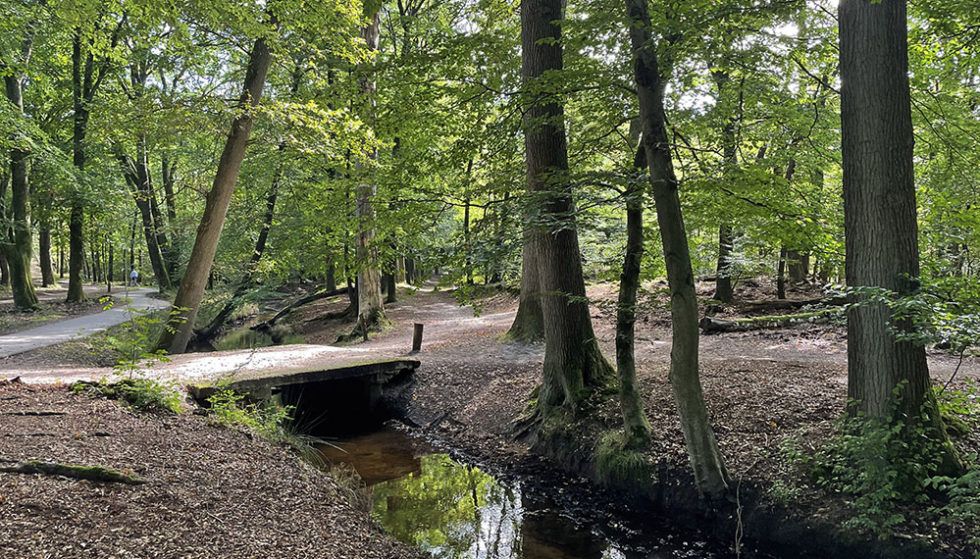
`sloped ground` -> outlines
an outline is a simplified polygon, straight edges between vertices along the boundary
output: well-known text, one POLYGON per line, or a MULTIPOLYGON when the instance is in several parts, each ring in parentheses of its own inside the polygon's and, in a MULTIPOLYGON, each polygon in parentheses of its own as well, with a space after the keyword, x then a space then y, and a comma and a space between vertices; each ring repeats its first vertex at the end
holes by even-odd
POLYGON ((354 494, 327 475, 300 460, 294 452, 239 431, 211 425, 205 418, 188 413, 177 416, 134 413, 114 402, 73 394, 63 387, 40 387, 8 382, 0 387, 0 459, 7 461, 35 460, 116 468, 147 481, 141 485, 84 481, 54 476, 0 473, 0 554, 4 559, 65 558, 261 558, 387 559, 420 557, 413 551, 397 544, 369 523, 367 511, 356 508, 354 494))

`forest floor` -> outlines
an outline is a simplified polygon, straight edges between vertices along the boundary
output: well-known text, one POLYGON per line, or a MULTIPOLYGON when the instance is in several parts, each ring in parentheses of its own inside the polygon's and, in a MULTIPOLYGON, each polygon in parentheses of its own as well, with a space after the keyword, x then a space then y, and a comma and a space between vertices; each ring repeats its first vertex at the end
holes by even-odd
MULTIPOLYGON (((701 336, 701 376, 711 419, 733 480, 762 492, 772 501, 837 524, 856 514, 842 499, 802 482, 801 467, 788 459, 785 450, 788 443, 808 453, 830 436, 844 409, 847 387, 845 328, 839 324, 800 324, 786 328, 701 336)), ((478 289, 477 297, 462 307, 451 292, 427 289, 400 290, 400 301, 388 307, 389 329, 356 348, 406 352, 411 347, 412 323, 425 323, 425 338, 415 379, 401 398, 407 418, 430 434, 479 459, 505 467, 533 459, 527 445, 513 440, 512 426, 539 380, 544 349, 542 344, 523 345, 505 342, 503 336, 513 319, 517 299, 510 292, 478 289)), ((670 346, 670 321, 663 292, 654 285, 638 305, 636 357, 639 386, 653 429, 653 442, 647 452, 648 461, 674 472, 687 472, 687 456, 667 376, 670 346)), ((6 373, 46 371, 53 367, 69 369, 103 366, 104 356, 77 351, 78 341, 40 351, 29 352, 0 361, 0 370, 6 373)), ((295 311, 286 321, 294 333, 310 344, 332 344, 352 324, 320 318, 345 306, 344 296, 309 304, 295 311)), ((614 358, 615 286, 603 284, 589 288, 595 332, 608 359, 614 358)), ((913 513, 901 532, 952 556, 964 556, 966 536, 960 531, 918 521, 913 513)), ((980 378, 980 358, 958 358, 933 350, 928 358, 934 382, 941 385, 956 372, 951 389, 960 389, 980 378)), ((618 408, 610 397, 601 409, 594 410, 598 421, 613 429, 618 422, 618 408)), ((956 442, 967 452, 980 451, 980 430, 975 428, 956 442)), ((738 295, 744 300, 773 298, 766 288, 748 284, 738 295)), ((801 300, 815 296, 809 289, 790 293, 801 300)), ((285 302, 280 301, 268 305, 271 311, 285 302)), ((738 314, 738 305, 728 314, 738 314)))
POLYGON ((358 488, 337 483, 336 478, 307 464, 295 452, 237 429, 217 426, 197 414, 158 414, 133 411, 116 402, 71 392, 64 387, 38 386, 0 381, 0 415, 4 431, 0 437, 0 469, 31 461, 110 468, 143 481, 140 485, 84 480, 63 476, 0 472, 0 550, 9 559, 49 557, 68 558, 279 558, 422 559, 419 553, 393 541, 372 524, 358 488))

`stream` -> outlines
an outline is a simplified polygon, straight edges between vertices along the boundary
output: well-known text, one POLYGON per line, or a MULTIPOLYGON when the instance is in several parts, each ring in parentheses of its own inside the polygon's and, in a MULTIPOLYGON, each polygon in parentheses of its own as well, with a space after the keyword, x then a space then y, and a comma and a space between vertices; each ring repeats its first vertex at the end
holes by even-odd
POLYGON ((711 559, 730 556, 695 536, 684 535, 656 522, 644 522, 644 530, 631 529, 617 521, 584 519, 566 510, 546 494, 554 488, 537 487, 525 480, 504 479, 476 466, 462 462, 387 424, 377 431, 338 440, 319 446, 319 451, 326 464, 345 464, 353 468, 363 480, 371 499, 373 516, 391 535, 440 559, 653 559, 686 558, 711 559))

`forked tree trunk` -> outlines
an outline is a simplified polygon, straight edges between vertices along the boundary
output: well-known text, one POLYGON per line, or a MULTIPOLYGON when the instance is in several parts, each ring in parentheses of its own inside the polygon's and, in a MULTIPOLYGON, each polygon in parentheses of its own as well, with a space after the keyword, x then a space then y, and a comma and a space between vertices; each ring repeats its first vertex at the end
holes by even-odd
MULTIPOLYGON (((867 0, 841 0, 839 7, 842 142, 847 284, 852 287, 874 286, 905 295, 916 292, 920 275, 913 159, 913 138, 908 71, 907 16, 906 0, 888 0, 878 3, 867 0)), ((851 307, 848 313, 848 400, 855 402, 850 413, 893 422, 917 422, 925 415, 930 435, 947 449, 943 464, 948 471, 959 469, 959 462, 945 432, 932 390, 924 347, 917 343, 896 340, 889 323, 891 318, 888 308, 880 304, 862 304, 851 307)))
POLYGON ((162 248, 159 244, 159 238, 150 203, 149 184, 143 181, 149 176, 138 169, 145 166, 134 160, 123 152, 121 147, 116 146, 116 157, 120 164, 124 177, 141 217, 146 247, 155 279, 160 291, 166 291, 172 287, 167 266, 163 256, 162 248))
POLYGON ((728 475, 709 420, 699 377, 698 354, 698 311, 691 260, 678 192, 678 183, 672 166, 663 100, 665 81, 660 74, 655 44, 650 32, 651 26, 646 0, 625 0, 630 24, 629 32, 633 54, 633 65, 642 122, 642 142, 648 162, 671 295, 672 339, 670 378, 697 487, 702 494, 710 498, 719 498, 728 492, 728 475))
POLYGON ((243 160, 254 118, 252 110, 259 102, 273 56, 264 38, 259 38, 255 42, 250 53, 244 84, 244 90, 239 100, 240 112, 233 122, 218 167, 212 188, 207 197, 204 212, 199 226, 190 258, 176 297, 167 326, 156 346, 171 353, 183 353, 193 333, 193 327, 210 273, 221 232, 243 160))
MULTIPOLYGON (((567 147, 562 104, 550 95, 536 95, 527 101, 524 120, 528 188, 533 203, 540 203, 541 223, 532 225, 532 244, 539 282, 540 301, 544 319, 545 350, 543 379, 538 398, 538 410, 543 418, 562 409, 573 411, 592 389, 608 383, 613 373, 612 368, 602 355, 594 334, 586 298, 568 169, 567 147), (556 231, 549 226, 556 221, 562 222, 556 231)), ((562 70, 563 64, 560 26, 563 15, 563 0, 525 0, 520 7, 522 30, 522 79, 525 91, 535 90, 543 74, 562 70)))

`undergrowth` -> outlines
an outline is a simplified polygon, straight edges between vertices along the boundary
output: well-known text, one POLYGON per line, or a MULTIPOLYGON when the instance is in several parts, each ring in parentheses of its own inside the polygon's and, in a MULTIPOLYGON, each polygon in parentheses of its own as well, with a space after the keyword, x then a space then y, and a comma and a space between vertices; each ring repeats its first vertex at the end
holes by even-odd
POLYGON ((597 446, 595 456, 595 462, 596 474, 604 485, 620 487, 639 482, 648 485, 652 483, 655 477, 655 473, 653 467, 643 453, 630 444, 626 434, 620 431, 609 431, 601 437, 597 446))
MULTIPOLYGON (((812 453, 803 453, 796 444, 785 444, 784 455, 792 461, 803 465, 817 486, 846 496, 854 514, 843 526, 885 539, 894 536, 902 525, 911 520, 910 513, 925 510, 929 520, 966 534, 972 545, 980 544, 980 536, 974 528, 980 524, 980 466, 975 455, 963 456, 967 471, 957 476, 941 475, 942 459, 946 451, 941 440, 933 436, 926 412, 915 421, 888 421, 860 416, 841 420, 836 429, 836 434, 812 453)), ((937 391, 937 399, 943 418, 955 418, 960 424, 975 428, 979 411, 975 384, 964 389, 937 391)))
POLYGON ((177 414, 182 411, 183 403, 183 395, 176 385, 147 378, 131 377, 112 382, 105 378, 95 382, 75 382, 70 389, 75 392, 99 396, 114 400, 121 400, 136 410, 150 412, 167 412, 177 414))

